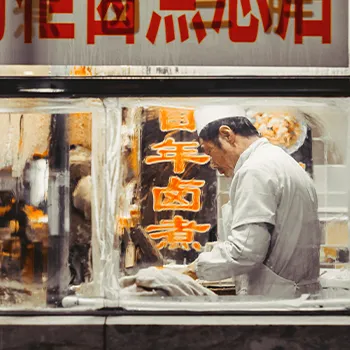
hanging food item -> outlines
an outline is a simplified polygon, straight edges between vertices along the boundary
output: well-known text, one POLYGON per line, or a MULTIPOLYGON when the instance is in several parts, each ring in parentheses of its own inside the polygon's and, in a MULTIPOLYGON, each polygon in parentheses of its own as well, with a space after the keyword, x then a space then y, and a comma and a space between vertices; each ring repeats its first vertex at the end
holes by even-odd
POLYGON ((307 134, 307 125, 301 113, 296 110, 282 110, 279 108, 274 109, 269 107, 268 109, 264 108, 252 110, 248 111, 247 115, 262 137, 267 138, 271 143, 280 147, 290 154, 292 154, 300 148, 304 142, 307 134))

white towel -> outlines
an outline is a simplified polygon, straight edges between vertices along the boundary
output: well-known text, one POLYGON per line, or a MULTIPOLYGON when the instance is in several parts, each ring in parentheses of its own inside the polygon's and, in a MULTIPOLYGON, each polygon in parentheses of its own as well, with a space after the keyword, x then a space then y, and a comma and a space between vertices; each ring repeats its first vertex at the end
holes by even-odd
POLYGON ((136 275, 123 277, 119 281, 122 294, 154 295, 167 296, 216 296, 216 294, 210 290, 202 286, 198 283, 188 276, 169 269, 158 269, 154 266, 138 271, 136 275))

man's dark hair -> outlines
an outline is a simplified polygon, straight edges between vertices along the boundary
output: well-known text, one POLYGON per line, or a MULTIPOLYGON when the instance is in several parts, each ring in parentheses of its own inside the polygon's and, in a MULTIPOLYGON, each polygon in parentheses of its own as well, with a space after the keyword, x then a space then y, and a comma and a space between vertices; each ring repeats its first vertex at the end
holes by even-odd
POLYGON ((229 127, 235 134, 246 137, 259 136, 259 134, 257 130, 251 122, 245 117, 229 117, 214 121, 205 126, 200 132, 199 137, 205 141, 211 141, 220 147, 219 137, 219 130, 221 126, 225 125, 229 127))

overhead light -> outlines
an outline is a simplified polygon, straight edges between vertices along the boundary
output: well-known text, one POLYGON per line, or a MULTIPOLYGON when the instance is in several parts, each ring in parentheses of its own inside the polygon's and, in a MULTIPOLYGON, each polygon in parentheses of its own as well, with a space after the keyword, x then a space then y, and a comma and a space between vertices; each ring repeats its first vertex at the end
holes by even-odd
POLYGON ((24 75, 33 75, 33 71, 24 71, 24 75))
POLYGON ((39 93, 52 93, 65 92, 65 89, 51 88, 20 88, 19 91, 22 92, 39 93))

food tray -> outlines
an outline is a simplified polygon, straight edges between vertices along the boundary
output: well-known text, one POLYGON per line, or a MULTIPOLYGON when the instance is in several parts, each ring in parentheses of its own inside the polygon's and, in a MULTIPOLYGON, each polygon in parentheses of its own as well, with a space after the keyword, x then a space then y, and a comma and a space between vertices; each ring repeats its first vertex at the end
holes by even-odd
POLYGON ((256 114, 267 114, 261 119, 269 119, 268 125, 265 124, 260 124, 260 131, 262 136, 267 138, 272 143, 284 149, 288 154, 292 154, 298 150, 304 143, 307 135, 307 124, 302 112, 295 107, 275 106, 266 105, 264 106, 256 106, 247 110, 247 117, 255 126, 257 122, 256 114), (286 131, 279 134, 282 130, 282 126, 286 131), (293 140, 288 144, 287 140, 293 140), (278 120, 282 121, 278 124, 278 120), (261 126, 265 125, 265 128, 261 126), (262 133, 261 130, 265 130, 262 133))

